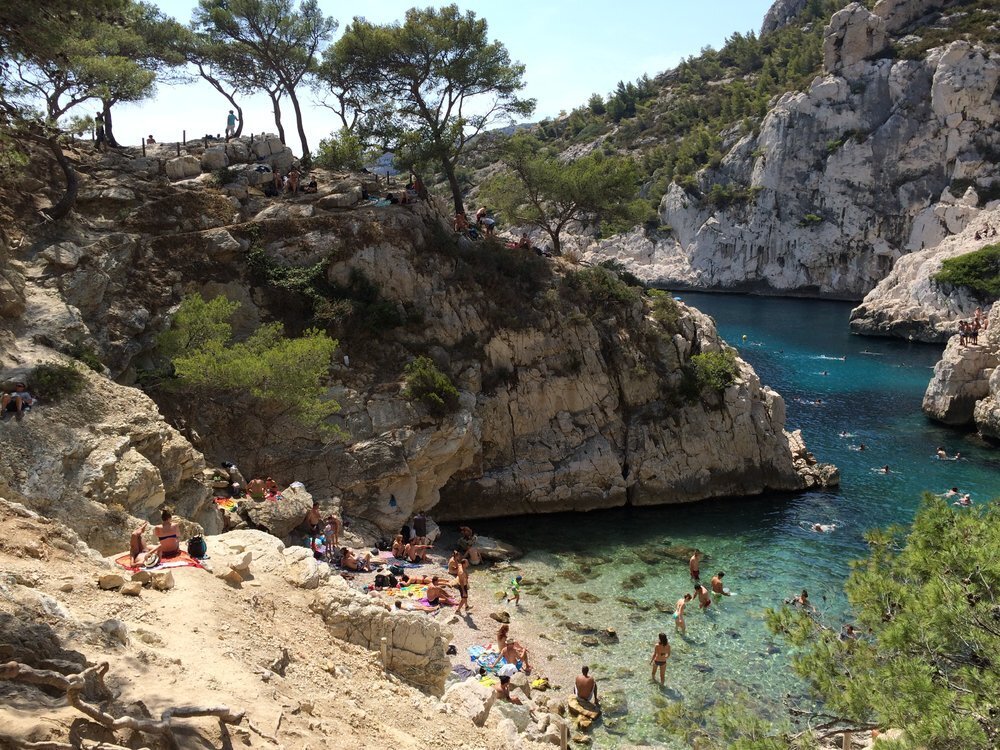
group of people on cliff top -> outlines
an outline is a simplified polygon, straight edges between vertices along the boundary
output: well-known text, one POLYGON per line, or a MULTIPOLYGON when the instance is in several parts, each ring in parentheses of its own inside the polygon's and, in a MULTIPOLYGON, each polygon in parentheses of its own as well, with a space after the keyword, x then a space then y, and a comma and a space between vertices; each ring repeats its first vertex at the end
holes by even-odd
POLYGON ((977 345, 980 331, 984 331, 988 326, 988 319, 981 307, 977 307, 972 319, 960 321, 958 327, 961 346, 977 345))
MULTIPOLYGON (((466 214, 463 210, 455 214, 453 221, 453 227, 455 232, 462 236, 475 241, 496 237, 496 230, 497 222, 491 211, 486 206, 482 206, 476 211, 474 223, 470 224, 466 214)), ((534 245, 527 232, 522 232, 519 238, 505 243, 506 249, 521 249, 535 252, 538 256, 550 257, 551 253, 545 248, 534 245)))

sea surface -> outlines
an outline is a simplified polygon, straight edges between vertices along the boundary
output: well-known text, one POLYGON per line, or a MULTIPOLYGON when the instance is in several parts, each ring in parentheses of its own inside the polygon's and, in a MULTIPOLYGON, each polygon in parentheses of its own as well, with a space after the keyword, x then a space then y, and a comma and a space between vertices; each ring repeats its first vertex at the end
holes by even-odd
POLYGON ((598 748, 640 743, 675 748, 687 747, 672 731, 672 718, 680 709, 697 717, 722 703, 741 701, 765 716, 787 717, 787 706, 806 708, 813 704, 805 685, 789 671, 789 647, 766 630, 762 612, 805 589, 824 617, 835 626, 850 620, 843 589, 851 561, 866 555, 865 530, 911 520, 924 492, 942 493, 955 485, 980 504, 1000 495, 1000 453, 969 435, 932 424, 920 412, 921 399, 943 347, 850 335, 848 325, 851 304, 827 301, 681 293, 681 299, 714 317, 723 336, 787 402, 788 429, 801 428, 808 446, 820 460, 837 464, 843 480, 839 489, 795 495, 775 494, 686 505, 514 518, 479 522, 477 531, 515 543, 528 553, 517 564, 527 584, 521 598, 531 618, 540 619, 567 657, 591 665, 605 699, 606 717, 594 736, 598 748), (688 637, 675 635, 672 614, 675 601, 692 587, 681 550, 692 547, 706 551, 702 581, 721 570, 735 595, 716 602, 704 613, 688 604, 688 637), (672 646, 665 689, 651 683, 649 660, 657 633, 666 631, 672 646), (615 628, 618 642, 606 643, 581 629, 615 628), (934 458, 938 445, 962 457, 952 462, 934 458), (807 528, 814 522, 838 526, 832 533, 816 533, 807 528))

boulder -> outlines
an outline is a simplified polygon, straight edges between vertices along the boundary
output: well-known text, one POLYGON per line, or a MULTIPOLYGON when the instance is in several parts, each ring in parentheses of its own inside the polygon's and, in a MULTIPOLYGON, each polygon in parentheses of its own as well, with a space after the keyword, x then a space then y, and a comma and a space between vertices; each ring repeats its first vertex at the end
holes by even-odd
POLYGON ((201 159, 201 168, 207 171, 213 171, 228 167, 230 163, 226 148, 222 146, 216 146, 206 149, 203 153, 201 159))
POLYGON ((330 577, 331 572, 328 564, 316 560, 311 550, 307 548, 296 546, 285 548, 284 553, 287 568, 284 575, 286 581, 299 588, 306 589, 316 589, 330 577))
POLYGON ((508 543, 488 537, 482 536, 478 536, 477 546, 483 559, 490 562, 500 562, 514 560, 523 556, 523 552, 518 548, 508 543))
POLYGON ((168 570, 166 571, 158 571, 151 573, 151 585, 154 590, 161 591, 167 591, 175 587, 175 581, 171 572, 168 570))
POLYGON ((125 583, 123 576, 115 573, 101 575, 98 580, 98 586, 103 590, 113 590, 121 588, 125 583))
POLYGON ((948 425, 970 427, 975 423, 975 410, 977 402, 990 396, 990 377, 1000 362, 997 352, 990 346, 964 346, 959 343, 959 337, 955 336, 949 342, 941 359, 935 367, 933 375, 925 393, 922 405, 924 413, 933 419, 948 425))
POLYGON ((339 208, 347 208, 356 205, 362 198, 362 192, 360 186, 355 185, 345 192, 333 193, 323 196, 316 201, 316 205, 320 208, 324 209, 339 208))
POLYGON ((201 174, 201 162, 196 156, 184 156, 176 157, 167 161, 165 167, 167 176, 172 180, 179 180, 191 178, 201 174))
POLYGON ((120 588, 120 593, 127 596, 137 597, 140 596, 143 588, 142 583, 138 581, 131 581, 123 584, 120 588))
POLYGON ((237 512, 240 516, 246 518, 253 528, 263 530, 282 540, 287 540, 293 531, 301 525, 307 512, 311 509, 313 498, 304 488, 290 487, 281 492, 282 499, 275 501, 268 500, 256 501, 248 498, 239 502, 237 512))

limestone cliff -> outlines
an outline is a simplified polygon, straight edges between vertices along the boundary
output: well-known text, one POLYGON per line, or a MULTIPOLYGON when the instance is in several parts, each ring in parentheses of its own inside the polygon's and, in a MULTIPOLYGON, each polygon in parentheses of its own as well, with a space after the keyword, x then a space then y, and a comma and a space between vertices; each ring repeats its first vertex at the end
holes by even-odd
POLYGON ((1000 346, 1000 305, 994 305, 988 319, 988 328, 980 333, 976 345, 962 345, 957 335, 950 339, 941 360, 937 364, 923 400, 923 411, 932 418, 949 425, 959 427, 975 427, 983 436, 993 440, 1000 440, 1000 346))
MULTIPOLYGON (((718 167, 701 170, 693 193, 673 183, 660 202, 659 219, 670 231, 654 233, 640 231, 598 242, 581 241, 584 257, 615 258, 645 280, 671 287, 691 287, 860 298, 882 280, 900 257, 937 244, 973 223, 979 208, 950 199, 938 206, 943 190, 954 184, 974 185, 981 192, 993 183, 998 142, 995 125, 1000 107, 996 94, 1000 65, 997 51, 959 33, 965 14, 959 3, 936 0, 880 0, 871 11, 856 2, 835 14, 825 30, 823 71, 806 90, 780 96, 755 131, 742 135, 738 125, 722 136, 726 153, 718 167), (950 28, 953 41, 909 60, 896 54, 920 43, 920 35, 941 33, 950 28), (736 197, 720 203, 705 199, 717 184, 736 197)), ((975 12, 996 13, 985 6, 975 12)))
MULTIPOLYGON (((212 461, 235 458, 247 474, 271 474, 285 483, 298 478, 319 500, 339 496, 344 514, 390 531, 419 509, 459 517, 691 501, 710 497, 797 489, 835 479, 835 471, 817 466, 798 438, 784 432, 784 403, 741 361, 734 383, 721 393, 691 387, 691 357, 724 348, 709 317, 670 302, 666 318, 653 320, 650 301, 608 273, 501 248, 456 245, 433 204, 375 207, 358 204, 364 186, 355 176, 320 173, 320 193, 275 201, 255 191, 256 168, 220 187, 209 173, 193 178, 175 172, 189 162, 111 154, 96 159, 80 152, 84 184, 74 221, 24 232, 19 250, 27 312, 7 320, 3 365, 9 375, 62 352, 94 351, 116 379, 129 384, 149 366, 156 335, 166 327, 183 293, 224 294, 243 303, 234 328, 242 336, 263 320, 281 320, 291 334, 317 322, 315 307, 300 290, 269 282, 268 269, 319 268, 330 309, 343 311, 324 321, 341 340, 328 391, 343 407, 335 420, 348 436, 345 443, 325 444, 288 421, 262 424, 250 402, 230 394, 190 401, 162 387, 149 390, 169 420, 212 461), (403 366, 416 355, 427 355, 454 381, 460 392, 457 409, 440 418, 403 396, 403 366)), ((20 497, 76 492, 144 516, 164 499, 182 504, 184 514, 213 528, 203 504, 207 492, 192 479, 203 465, 200 454, 161 418, 145 394, 88 376, 89 399, 41 408, 3 434, 25 459, 25 474, 11 477, 10 486, 20 497), (67 446, 86 457, 87 471, 42 481, 42 466, 56 472, 67 446)))

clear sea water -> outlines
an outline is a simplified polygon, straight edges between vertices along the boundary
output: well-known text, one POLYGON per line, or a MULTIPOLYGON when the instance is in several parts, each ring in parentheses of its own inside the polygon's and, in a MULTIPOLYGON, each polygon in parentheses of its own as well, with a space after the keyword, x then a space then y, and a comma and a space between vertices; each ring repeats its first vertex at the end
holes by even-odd
POLYGON ((677 702, 697 713, 738 697, 764 715, 786 716, 786 705, 808 706, 806 686, 790 673, 788 647, 766 631, 762 611, 807 587, 811 599, 832 623, 846 622, 849 616, 842 589, 851 560, 865 556, 864 530, 911 520, 924 491, 940 493, 955 485, 981 503, 1000 495, 1000 452, 965 434, 932 424, 921 414, 920 401, 942 348, 938 346, 849 335, 850 304, 841 302, 684 293, 682 299, 716 318, 721 333, 787 401, 788 428, 802 428, 808 446, 820 460, 839 465, 843 480, 839 490, 790 495, 777 494, 688 505, 482 521, 476 530, 513 542, 528 552, 518 565, 530 585, 522 597, 532 616, 543 620, 568 659, 591 664, 603 694, 628 709, 606 719, 594 736, 599 748, 638 743, 679 748, 687 745, 657 721, 657 711, 676 709, 677 702), (713 604, 707 615, 688 605, 688 637, 675 636, 672 615, 674 602, 691 588, 686 562, 664 554, 668 548, 698 547, 709 555, 702 565, 703 582, 720 569, 735 595, 713 604), (649 658, 657 632, 667 632, 674 652, 668 663, 666 690, 649 681, 649 658), (567 622, 618 630, 618 643, 584 645, 585 635, 567 628, 567 622), (938 446, 963 454, 959 461, 940 461, 933 457, 938 446), (812 522, 840 524, 833 533, 817 534, 805 528, 812 522), (891 474, 877 473, 887 463, 891 474))

